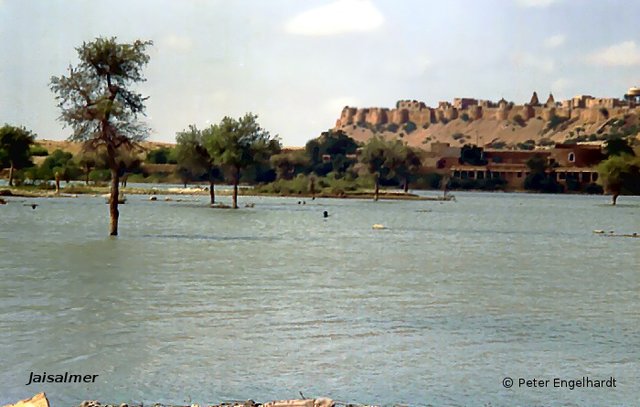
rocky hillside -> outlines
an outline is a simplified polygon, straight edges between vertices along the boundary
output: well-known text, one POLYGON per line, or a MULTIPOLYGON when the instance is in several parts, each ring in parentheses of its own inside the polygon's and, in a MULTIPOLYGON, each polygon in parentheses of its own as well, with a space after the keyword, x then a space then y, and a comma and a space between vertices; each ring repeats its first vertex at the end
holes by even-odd
POLYGON ((345 107, 334 129, 343 131, 358 141, 365 141, 376 134, 389 138, 401 138, 412 146, 426 148, 432 142, 447 142, 454 146, 471 143, 494 148, 511 148, 530 149, 552 145, 557 142, 601 142, 612 136, 629 136, 638 138, 640 127, 640 108, 631 103, 615 99, 598 99, 583 95, 557 104, 551 95, 544 105, 539 103, 535 92, 529 104, 517 105, 502 100, 496 103, 471 99, 454 99, 453 103, 441 102, 437 108, 432 108, 419 101, 399 101, 394 108, 361 108, 345 107))

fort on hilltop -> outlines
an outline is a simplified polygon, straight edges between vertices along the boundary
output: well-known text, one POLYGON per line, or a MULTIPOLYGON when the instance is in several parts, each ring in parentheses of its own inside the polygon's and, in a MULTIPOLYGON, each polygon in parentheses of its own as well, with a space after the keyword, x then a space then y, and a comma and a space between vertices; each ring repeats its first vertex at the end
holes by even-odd
POLYGON ((334 130, 342 130, 357 140, 364 141, 377 133, 387 137, 402 137, 408 144, 421 147, 432 142, 468 143, 482 145, 503 144, 515 147, 518 143, 537 143, 571 142, 573 138, 582 141, 596 141, 612 127, 624 128, 636 134, 640 128, 640 88, 633 87, 628 90, 623 99, 594 97, 589 95, 579 95, 567 100, 557 101, 551 93, 543 104, 535 91, 527 103, 517 104, 502 99, 496 102, 465 97, 454 98, 451 102, 441 100, 435 108, 416 100, 399 100, 394 108, 374 107, 364 108, 345 106, 335 124, 334 130))

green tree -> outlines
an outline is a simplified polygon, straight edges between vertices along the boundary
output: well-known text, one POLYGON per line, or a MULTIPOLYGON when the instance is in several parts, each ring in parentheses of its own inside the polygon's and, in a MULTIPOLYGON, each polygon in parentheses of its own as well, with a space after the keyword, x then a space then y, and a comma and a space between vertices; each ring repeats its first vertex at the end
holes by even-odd
POLYGON ((216 164, 224 169, 233 184, 233 208, 237 209, 238 186, 242 170, 254 164, 267 161, 271 155, 279 153, 281 146, 278 138, 272 136, 258 124, 256 115, 249 113, 237 120, 225 116, 220 123, 210 128, 211 136, 205 138, 205 145, 209 153, 213 157, 216 164))
POLYGON ((96 151, 86 151, 84 148, 75 158, 80 169, 81 167, 84 174, 85 180, 85 184, 88 185, 91 171, 95 168, 104 167, 105 165, 100 156, 96 151))
POLYGON ((335 131, 329 130, 322 133, 318 138, 310 140, 305 147, 306 153, 310 161, 311 171, 315 172, 318 176, 323 176, 332 171, 342 173, 356 161, 346 157, 356 153, 358 147, 357 142, 341 130, 335 131), (329 156, 330 160, 328 162, 324 160, 324 156, 329 156))
POLYGON ((640 189, 640 160, 630 155, 614 155, 600 163, 597 167, 599 175, 598 182, 606 191, 612 195, 612 205, 616 205, 618 197, 626 190, 637 194, 640 189))
POLYGON ((23 127, 18 127, 5 124, 0 130, 0 164, 3 168, 9 166, 9 186, 13 186, 14 171, 32 165, 31 158, 31 146, 34 144, 36 136, 30 131, 23 127))
POLYGON ((604 150, 608 157, 618 155, 625 155, 635 156, 635 152, 626 139, 619 138, 615 139, 611 139, 606 141, 604 150))
POLYGON ((405 145, 399 150, 400 162, 396 171, 399 177, 402 179, 404 192, 407 193, 409 189, 409 185, 411 177, 415 177, 422 167, 422 162, 417 150, 405 145))
POLYGON ((57 149, 49 155, 40 166, 38 170, 38 178, 46 181, 55 179, 57 173, 59 177, 67 182, 78 177, 79 177, 81 170, 74 161, 71 153, 58 149, 57 149))
POLYGON ((133 84, 145 81, 141 70, 150 61, 146 50, 153 42, 138 40, 130 44, 117 42, 116 37, 110 38, 98 38, 91 42, 84 42, 80 47, 76 48, 80 62, 76 67, 70 67, 67 75, 51 78, 51 86, 62 112, 60 119, 73 129, 73 134, 68 140, 84 142, 87 148, 95 149, 102 145, 106 149, 107 163, 111 173, 110 220, 109 234, 113 236, 118 235, 118 218, 119 178, 120 166, 117 160, 119 150, 131 146, 145 138, 149 129, 137 119, 139 115, 144 114, 146 98, 131 89, 133 84))
POLYGON ((271 166, 276 170, 277 179, 291 180, 296 173, 296 172, 307 166, 310 162, 304 151, 294 151, 290 152, 285 152, 274 155, 270 157, 271 166))
POLYGON ((175 148, 162 147, 149 151, 147 154, 145 161, 152 164, 177 164, 175 148))
POLYGON ((374 201, 379 200, 379 186, 381 180, 388 180, 398 175, 401 168, 406 165, 406 147, 400 140, 386 141, 382 137, 374 136, 365 144, 360 154, 360 161, 374 178, 374 201))
POLYGON ((209 153, 205 145, 205 139, 212 137, 211 130, 199 131, 195 125, 190 125, 187 130, 177 133, 176 139, 177 143, 175 151, 177 162, 180 170, 183 174, 185 179, 192 177, 199 177, 206 175, 209 182, 210 204, 215 204, 215 179, 218 172, 214 162, 214 158, 209 153))
POLYGON ((465 144, 461 150, 459 161, 460 164, 467 164, 477 166, 482 166, 487 164, 487 160, 484 158, 483 149, 477 146, 469 144, 465 144))
POLYGON ((530 172, 525 178, 524 185, 524 189, 543 192, 556 193, 562 191, 562 186, 556 182, 554 170, 548 163, 547 159, 540 155, 535 155, 525 162, 530 172))

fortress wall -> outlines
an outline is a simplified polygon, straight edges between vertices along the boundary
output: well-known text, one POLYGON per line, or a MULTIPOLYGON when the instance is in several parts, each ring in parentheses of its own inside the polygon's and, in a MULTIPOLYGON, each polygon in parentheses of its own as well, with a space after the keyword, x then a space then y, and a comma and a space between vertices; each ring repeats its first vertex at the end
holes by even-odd
POLYGON ((388 123, 388 109, 384 108, 371 108, 367 114, 366 119, 367 123, 369 123, 373 125, 384 124, 388 123))
POLYGON ((502 107, 497 108, 495 114, 495 119, 499 121, 503 121, 508 119, 509 113, 509 108, 505 106, 500 106, 502 107))
POLYGON ((359 123, 366 122, 366 117, 369 109, 358 109, 354 116, 354 121, 355 123, 359 123))
POLYGON ((543 108, 541 112, 541 116, 544 121, 549 121, 556 113, 556 108, 552 108, 554 107, 550 108, 543 108))
POLYGON ((338 127, 338 124, 344 126, 351 124, 353 124, 353 120, 354 116, 355 115, 357 110, 356 108, 352 108, 347 106, 348 107, 343 108, 342 112, 341 113, 340 119, 338 119, 337 125, 338 127))
POLYGON ((473 106, 469 106, 466 112, 471 120, 477 120, 482 118, 483 116, 483 109, 481 106, 475 105, 473 106))
POLYGON ((415 111, 409 111, 409 115, 408 120, 414 122, 418 127, 431 123, 431 109, 426 108, 421 110, 415 111))
POLYGON ((532 106, 526 105, 516 105, 508 111, 507 116, 509 120, 514 120, 517 115, 526 121, 535 116, 535 110, 532 106))
POLYGON ((454 107, 448 107, 443 110, 443 115, 445 119, 449 121, 454 120, 458 118, 458 111, 459 110, 454 107))
POLYGON ((396 124, 401 125, 405 123, 409 120, 409 112, 408 110, 403 108, 398 108, 400 109, 393 109, 390 111, 389 118, 391 122, 396 124))
POLYGON ((426 106, 424 102, 422 102, 414 100, 401 100, 396 103, 397 109, 418 110, 420 110, 426 108, 426 106))
POLYGON ((555 108, 555 114, 559 117, 567 118, 568 119, 572 117, 572 110, 569 108, 565 108, 559 107, 561 108, 555 108))

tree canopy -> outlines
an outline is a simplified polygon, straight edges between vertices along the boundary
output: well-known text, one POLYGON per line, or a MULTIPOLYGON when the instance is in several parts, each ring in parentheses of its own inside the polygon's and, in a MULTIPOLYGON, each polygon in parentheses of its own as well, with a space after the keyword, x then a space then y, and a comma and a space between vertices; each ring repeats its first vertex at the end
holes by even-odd
POLYGON ((241 170, 259 162, 267 162, 270 156, 280 152, 281 146, 279 139, 273 136, 259 125, 257 121, 257 115, 248 113, 237 120, 227 116, 223 118, 219 124, 212 126, 206 130, 207 134, 204 141, 207 150, 213 158, 216 165, 222 167, 234 186, 233 201, 233 207, 237 209, 237 197, 238 185, 240 180, 241 170))
POLYGON ((13 186, 14 170, 23 168, 31 165, 31 146, 34 144, 36 136, 30 131, 23 127, 17 127, 6 124, 0 128, 0 167, 9 167, 9 185, 13 186))
POLYGON ((153 42, 137 40, 132 43, 119 43, 115 37, 109 38, 98 38, 91 42, 85 42, 76 49, 79 60, 78 65, 69 67, 68 74, 51 78, 51 88, 56 96, 61 112, 60 120, 73 129, 70 141, 85 142, 85 147, 94 149, 102 146, 106 147, 107 164, 111 171, 110 223, 110 235, 117 235, 118 216, 119 180, 121 166, 117 159, 119 150, 124 147, 130 147, 145 138, 148 132, 148 127, 138 120, 139 115, 144 114, 146 98, 131 88, 133 84, 145 81, 141 71, 149 61, 146 50, 153 42))
POLYGON ((215 201, 214 183, 215 179, 218 175, 218 171, 215 165, 214 158, 209 152, 205 146, 205 139, 211 137, 211 131, 201 131, 194 125, 190 125, 188 129, 181 132, 177 133, 176 139, 177 143, 175 151, 176 158, 178 165, 178 170, 184 177, 184 179, 195 178, 206 176, 209 182, 210 194, 210 203, 214 205, 215 201))
POLYGON ((627 154, 622 155, 614 155, 603 161, 597 167, 599 175, 598 181, 608 193, 612 194, 612 204, 616 205, 618 196, 625 192, 634 193, 640 193, 640 159, 627 154))
POLYGON ((379 188, 380 180, 388 180, 397 176, 405 178, 405 189, 408 188, 408 181, 407 177, 415 171, 421 166, 420 158, 415 151, 399 140, 388 141, 378 136, 374 136, 365 144, 360 154, 360 161, 374 178, 375 183, 374 200, 378 200, 379 188))

